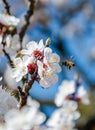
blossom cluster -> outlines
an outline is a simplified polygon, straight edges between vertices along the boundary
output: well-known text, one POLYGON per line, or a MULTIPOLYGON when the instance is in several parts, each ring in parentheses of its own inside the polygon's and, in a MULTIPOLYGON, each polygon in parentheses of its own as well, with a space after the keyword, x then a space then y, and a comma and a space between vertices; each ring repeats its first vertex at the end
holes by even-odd
POLYGON ((16 108, 17 108, 17 100, 13 97, 12 97, 6 92, 2 89, 2 86, 0 86, 0 123, 3 123, 5 114, 11 109, 16 108))
POLYGON ((40 126, 38 126, 44 122, 46 118, 44 114, 43 113, 39 111, 39 106, 40 106, 38 102, 34 100, 29 97, 28 96, 27 104, 23 109, 19 111, 20 110, 14 109, 12 110, 7 113, 5 117, 5 120, 6 124, 2 127, 1 125, 2 129, 3 130, 28 130, 32 129, 35 130, 39 128, 40 128, 40 126))
POLYGON ((80 117, 80 113, 77 111, 78 105, 78 103, 79 101, 84 104, 88 105, 90 103, 88 97, 87 91, 85 89, 82 85, 78 83, 76 85, 76 82, 72 80, 70 81, 66 80, 65 79, 59 87, 59 91, 56 95, 55 99, 55 103, 58 107, 58 109, 53 113, 51 117, 47 122, 47 126, 48 126, 50 127, 46 130, 75 130, 75 128, 76 120, 80 117))
POLYGON ((64 100, 72 100, 78 102, 80 102, 84 104, 89 104, 90 102, 88 96, 88 94, 83 85, 79 84, 76 84, 76 82, 72 80, 70 81, 64 80, 60 86, 59 87, 59 91, 56 96, 55 101, 56 105, 59 107, 63 105, 64 104, 64 100))
MULTIPOLYGON (((66 80, 62 82, 62 83, 59 87, 59 91, 56 96, 55 99, 55 103, 58 108, 54 111, 50 118, 46 121, 46 124, 41 126, 41 125, 45 120, 46 119, 45 115, 41 112, 39 110, 40 105, 39 104, 37 101, 32 99, 33 98, 28 97, 26 106, 24 106, 21 110, 17 110, 16 108, 12 110, 8 111, 7 115, 5 112, 5 118, 3 119, 5 122, 6 123, 2 126, 1 124, 0 128, 3 130, 23 130, 32 130, 30 129, 37 130, 72 130, 76 130, 75 128, 76 122, 79 118, 80 117, 80 113, 77 110, 78 106, 78 102, 81 101, 81 103, 88 104, 89 104, 89 101, 87 92, 83 86, 81 84, 77 87, 78 86, 74 83, 76 82, 72 80, 70 81, 66 80), (74 87, 76 87, 81 90, 81 95, 80 95, 74 91, 74 87), (70 95, 75 92, 76 93, 74 97, 73 98, 69 98, 70 95), (79 98, 81 100, 75 100, 79 98)), ((13 104, 11 100, 10 102, 12 104, 13 104)), ((6 104, 8 104, 9 105, 7 101, 6 104)), ((8 99, 8 97, 5 98, 8 99)))
POLYGON ((35 80, 39 82, 42 87, 46 88, 51 87, 49 86, 57 82, 58 80, 58 78, 57 73, 61 71, 61 68, 59 64, 60 60, 60 58, 57 54, 52 52, 52 49, 48 47, 43 44, 43 40, 40 40, 39 43, 35 42, 36 41, 31 41, 26 45, 26 49, 22 49, 21 51, 21 55, 23 56, 15 58, 14 61, 15 68, 11 69, 13 70, 12 76, 17 79, 16 80, 17 82, 21 80, 26 74, 30 74, 32 76, 37 69, 37 75, 35 80))
POLYGON ((6 14, 0 14, 0 45, 2 43, 5 47, 5 45, 8 46, 9 46, 9 42, 11 35, 10 36, 10 31, 14 29, 19 23, 20 22, 19 18, 17 18, 14 16, 13 16, 6 14))
POLYGON ((75 121, 80 117, 80 113, 76 110, 78 106, 76 102, 72 101, 64 101, 64 103, 63 107, 59 108, 55 111, 54 112, 51 116, 51 117, 47 122, 47 126, 50 127, 46 130, 74 130, 75 124, 76 124, 75 121))

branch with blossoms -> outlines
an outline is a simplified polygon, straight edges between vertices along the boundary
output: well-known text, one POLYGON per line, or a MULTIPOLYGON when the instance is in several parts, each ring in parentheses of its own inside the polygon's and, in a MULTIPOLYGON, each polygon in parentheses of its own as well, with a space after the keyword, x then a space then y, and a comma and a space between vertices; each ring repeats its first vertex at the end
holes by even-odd
POLYGON ((40 40, 39 45, 37 42, 33 41, 29 42, 26 47, 28 48, 26 49, 21 50, 21 55, 23 56, 14 59, 14 64, 15 68, 12 69, 13 73, 12 74, 14 75, 12 75, 16 80, 17 82, 23 79, 23 77, 27 75, 27 74, 31 76, 30 77, 29 81, 26 82, 23 87, 18 87, 20 99, 19 108, 23 107, 26 103, 27 98, 29 90, 32 86, 34 82, 35 81, 36 81, 44 88, 49 88, 50 86, 58 81, 58 79, 57 72, 58 74, 61 70, 61 68, 59 64, 60 60, 60 58, 57 54, 52 52, 51 48, 47 47, 49 44, 49 40, 46 41, 46 45, 43 44, 43 40, 40 40))
POLYGON ((20 129, 25 129, 27 128, 29 130, 33 129, 34 130, 38 129, 45 130, 75 130, 76 121, 79 119, 80 115, 81 114, 77 111, 78 105, 79 102, 88 105, 89 103, 89 101, 87 92, 79 81, 80 80, 76 79, 74 80, 64 80, 60 86, 59 85, 59 90, 57 94, 56 95, 55 99, 55 103, 58 108, 52 113, 51 117, 47 120, 45 125, 43 126, 44 125, 40 125, 45 121, 46 117, 43 113, 39 111, 39 106, 40 106, 38 102, 32 99, 28 96, 26 105, 22 109, 18 111, 19 110, 12 110, 6 114, 5 119, 6 122, 3 127, 0 126, 3 129, 1 130, 5 130, 10 129, 10 130, 15 129, 15 130, 20 129))
MULTIPOLYGON (((5 8, 6 14, 0 14, 0 41, 3 46, 2 50, 7 59, 9 64, 12 67, 10 68, 14 68, 15 66, 12 59, 11 59, 10 55, 6 50, 6 48, 11 48, 11 42, 13 42, 14 38, 13 40, 13 36, 16 37, 14 36, 17 32, 17 26, 20 22, 21 21, 17 18, 13 16, 11 16, 10 11, 9 3, 5 0, 3 0, 3 2, 5 6, 5 8)), ((29 0, 29 7, 26 13, 25 18, 26 23, 22 26, 21 31, 19 33, 19 39, 17 39, 21 42, 19 42, 20 46, 21 47, 17 49, 17 51, 21 49, 22 47, 22 41, 28 26, 29 26, 29 22, 30 18, 33 14, 35 1, 33 0, 29 0)), ((28 83, 25 85, 27 86, 24 93, 25 93, 26 96, 30 87, 29 84, 30 86, 30 81, 29 82, 27 81, 28 83)), ((20 89, 18 89, 18 94, 17 98, 18 100, 18 96, 21 100, 19 101, 23 100, 19 97, 23 97, 22 96, 20 89)), ((32 75, 32 77, 33 79, 31 79, 32 83, 31 81, 31 86, 34 78, 33 77, 32 75)), ((10 89, 10 92, 11 91, 13 92, 10 88, 8 89, 6 89, 6 91, 10 89)), ((15 91, 14 90, 14 95, 15 95, 15 91)), ((24 76, 23 79, 25 79, 24 76)), ((2 87, 5 88, 7 87, 2 87)))

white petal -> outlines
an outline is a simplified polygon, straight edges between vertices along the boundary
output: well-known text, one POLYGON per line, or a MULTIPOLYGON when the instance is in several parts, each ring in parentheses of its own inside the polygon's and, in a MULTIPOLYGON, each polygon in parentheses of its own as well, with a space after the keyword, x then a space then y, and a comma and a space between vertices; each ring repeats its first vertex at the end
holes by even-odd
POLYGON ((44 50, 44 56, 48 57, 52 52, 52 50, 48 47, 47 46, 44 50))
POLYGON ((21 72, 22 76, 26 75, 28 72, 27 67, 24 67, 21 72))
POLYGON ((0 77, 0 81, 2 81, 2 79, 4 78, 0 77))
POLYGON ((34 41, 29 42, 26 46, 27 48, 27 49, 32 51, 33 50, 37 49, 37 43, 34 41))
POLYGON ((80 115, 81 114, 77 111, 76 110, 73 114, 73 119, 75 120, 79 119, 80 115))
POLYGON ((58 55, 55 53, 53 53, 51 58, 51 62, 56 62, 56 63, 60 62, 60 58, 59 55, 58 55))
POLYGON ((46 118, 44 114, 40 112, 40 114, 39 112, 35 118, 36 118, 35 124, 38 125, 44 122, 46 118))
POLYGON ((17 78, 16 76, 16 82, 19 82, 22 78, 22 76, 20 74, 17 78))
POLYGON ((15 78, 18 74, 19 72, 17 68, 13 68, 15 69, 12 69, 12 77, 15 78))
POLYGON ((42 70, 43 68, 43 63, 42 62, 38 60, 37 63, 38 69, 42 70))
POLYGON ((0 45, 2 42, 3 36, 0 34, 0 45))
POLYGON ((62 106, 64 101, 64 97, 62 96, 60 95, 62 94, 57 94, 55 98, 55 103, 58 107, 62 106))
POLYGON ((39 41, 38 48, 41 52, 45 49, 44 48, 43 39, 42 39, 39 41))
POLYGON ((62 69, 61 68, 59 64, 55 63, 54 64, 50 64, 50 68, 51 66, 52 71, 57 72, 61 72, 62 69))
POLYGON ((41 79, 39 83, 40 83, 40 85, 44 88, 49 88, 50 87, 50 83, 45 81, 44 79, 41 79))
POLYGON ((10 47, 11 43, 12 37, 11 35, 7 35, 6 38, 7 47, 10 47))
POLYGON ((12 26, 17 26, 20 21, 19 19, 13 16, 8 15, 4 14, 0 14, 0 22, 5 25, 12 26))
POLYGON ((54 85, 54 83, 58 82, 58 76, 55 74, 53 74, 51 78, 51 81, 54 85))
POLYGON ((14 64, 17 65, 22 63, 22 62, 21 58, 17 58, 15 59, 14 60, 14 64))
POLYGON ((23 49, 22 51, 21 49, 21 54, 28 55, 30 55, 30 51, 29 51, 25 49, 23 49))
POLYGON ((90 103, 90 99, 89 101, 88 97, 85 97, 81 99, 81 102, 86 105, 89 105, 90 103))

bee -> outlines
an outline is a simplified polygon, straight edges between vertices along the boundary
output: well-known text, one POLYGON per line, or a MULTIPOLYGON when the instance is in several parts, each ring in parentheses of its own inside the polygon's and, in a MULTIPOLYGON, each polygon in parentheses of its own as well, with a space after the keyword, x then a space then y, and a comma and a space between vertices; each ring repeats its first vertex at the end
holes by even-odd
POLYGON ((70 70, 72 66, 73 68, 75 65, 75 63, 71 61, 67 60, 66 60, 62 62, 62 66, 63 65, 66 67, 70 70))

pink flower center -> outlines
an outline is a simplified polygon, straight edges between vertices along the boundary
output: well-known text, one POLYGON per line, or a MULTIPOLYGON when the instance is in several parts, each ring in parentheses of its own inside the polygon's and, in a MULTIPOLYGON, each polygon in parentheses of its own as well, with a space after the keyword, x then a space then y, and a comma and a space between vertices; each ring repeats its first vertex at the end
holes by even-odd
POLYGON ((49 67, 47 65, 43 63, 43 68, 47 69, 45 68, 49 67))
POLYGON ((33 62, 32 64, 28 64, 27 66, 28 72, 33 72, 35 70, 36 66, 33 62))
POLYGON ((3 32, 1 28, 0 30, 0 34, 4 33, 3 32))
POLYGON ((81 100, 81 98, 79 97, 75 97, 75 101, 80 102, 81 100))
POLYGON ((0 23, 0 33, 1 35, 3 31, 2 30, 3 25, 0 23))
POLYGON ((81 101, 81 98, 76 96, 72 97, 69 96, 71 95, 67 95, 66 98, 68 100, 73 100, 79 102, 81 101))
POLYGON ((38 59, 42 59, 43 57, 42 53, 38 50, 34 50, 33 53, 34 57, 36 57, 38 59))

